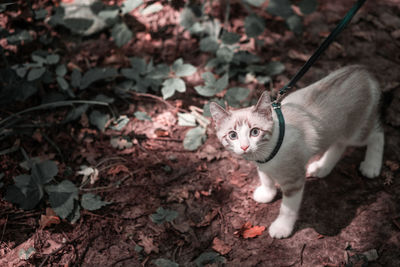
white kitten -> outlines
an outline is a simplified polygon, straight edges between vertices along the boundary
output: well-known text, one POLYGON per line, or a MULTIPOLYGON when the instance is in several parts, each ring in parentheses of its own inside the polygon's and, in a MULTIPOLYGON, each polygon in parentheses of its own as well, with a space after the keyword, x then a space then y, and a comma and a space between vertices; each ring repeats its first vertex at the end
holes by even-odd
POLYGON ((271 107, 270 97, 265 91, 255 106, 231 111, 227 111, 215 103, 211 103, 210 110, 215 123, 218 137, 223 145, 235 153, 256 163, 261 184, 254 192, 254 200, 261 203, 266 203, 272 201, 276 194, 275 182, 279 184, 283 194, 283 198, 278 218, 272 224, 269 229, 270 235, 275 238, 286 238, 292 233, 298 214, 305 182, 306 173, 311 176, 324 177, 328 175, 338 161, 347 146, 367 146, 365 158, 360 167, 360 172, 369 179, 378 176, 381 170, 384 141, 384 135, 379 122, 378 106, 381 92, 376 81, 363 66, 355 65, 337 70, 321 80, 307 87, 289 94, 281 103, 281 108, 285 121, 285 136, 281 147, 275 157, 265 163, 259 163, 267 158, 276 146, 279 134, 279 126, 277 116, 271 107), (323 153, 322 157, 318 160, 307 165, 312 157, 323 153))

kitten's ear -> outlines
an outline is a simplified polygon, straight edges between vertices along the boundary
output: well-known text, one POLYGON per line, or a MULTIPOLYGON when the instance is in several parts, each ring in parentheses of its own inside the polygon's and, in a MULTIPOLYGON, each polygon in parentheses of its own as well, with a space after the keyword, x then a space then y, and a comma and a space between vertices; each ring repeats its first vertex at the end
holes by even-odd
POLYGON ((255 112, 263 114, 267 116, 267 117, 271 117, 272 115, 271 103, 271 99, 269 94, 266 90, 261 96, 258 101, 254 109, 255 112))
POLYGON ((211 102, 209 108, 210 106, 210 110, 213 120, 217 123, 215 124, 219 124, 221 121, 230 116, 229 112, 228 112, 223 108, 221 106, 214 102, 211 102))

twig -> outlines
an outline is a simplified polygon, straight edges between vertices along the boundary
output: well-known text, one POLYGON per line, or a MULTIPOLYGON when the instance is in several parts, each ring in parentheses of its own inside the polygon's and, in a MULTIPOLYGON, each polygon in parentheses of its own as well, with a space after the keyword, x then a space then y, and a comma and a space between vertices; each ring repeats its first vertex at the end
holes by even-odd
POLYGON ((155 95, 144 93, 131 92, 131 94, 141 97, 145 97, 155 99, 163 103, 167 106, 172 109, 173 109, 177 108, 175 107, 162 98, 155 95))
POLYGON ((19 148, 19 146, 15 146, 15 145, 7 149, 5 149, 1 151, 0 152, 0 156, 3 155, 4 155, 17 151, 19 148))
POLYGON ((44 260, 43 260, 39 266, 39 267, 43 267, 44 265, 50 257, 51 256, 57 253, 62 250, 68 245, 71 243, 69 242, 64 243, 61 247, 60 247, 52 252, 46 256, 44 260))
POLYGON ((105 190, 114 189, 115 186, 118 186, 118 184, 122 184, 125 180, 132 176, 132 174, 128 174, 121 179, 116 182, 113 183, 107 186, 98 187, 92 188, 82 188, 79 190, 86 192, 101 190, 105 190))
POLYGON ((112 157, 106 158, 102 160, 98 163, 97 163, 95 167, 97 168, 101 165, 107 161, 116 160, 121 160, 126 162, 127 160, 125 158, 121 157, 116 156, 118 157, 112 157))
POLYGON ((0 240, 0 242, 1 244, 5 233, 6 227, 8 220, 8 213, 6 219, 4 226, 3 225, 3 229, 2 234, 0 240))
MULTIPOLYGON (((98 101, 84 100, 73 100, 69 101, 60 101, 44 104, 26 109, 11 115, 1 121, 0 120, 0 125, 4 124, 6 122, 15 117, 17 117, 25 113, 28 113, 33 111, 59 107, 70 106, 76 104, 80 104, 99 105, 108 106, 109 108, 109 104, 105 102, 98 101)), ((110 109, 113 115, 115 113, 110 109)))
POLYGON ((300 255, 300 265, 303 265, 303 253, 306 246, 306 244, 303 244, 300 255))
POLYGON ((56 143, 51 140, 46 134, 41 131, 41 133, 48 143, 56 149, 61 158, 62 162, 65 162, 64 157, 62 153, 60 148, 58 147, 56 143))

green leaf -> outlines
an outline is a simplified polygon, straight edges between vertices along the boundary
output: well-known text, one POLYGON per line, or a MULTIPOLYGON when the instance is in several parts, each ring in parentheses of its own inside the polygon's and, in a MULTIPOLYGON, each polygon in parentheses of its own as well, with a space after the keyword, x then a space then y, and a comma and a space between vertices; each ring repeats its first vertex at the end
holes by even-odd
POLYGON ((163 6, 159 3, 155 3, 153 4, 149 6, 148 6, 142 10, 141 11, 140 13, 145 16, 155 13, 156 13, 162 10, 163 8, 163 6))
POLYGON ((74 200, 78 200, 78 189, 71 181, 67 180, 63 180, 62 182, 56 185, 51 185, 44 187, 49 196, 49 201, 53 210, 55 211, 58 216, 64 219, 73 212, 74 208, 74 200))
POLYGON ((245 18, 245 25, 244 23, 246 33, 249 38, 253 38, 256 37, 264 32, 265 27, 265 23, 264 19, 254 14, 251 14, 245 18))
POLYGON ((72 73, 71 74, 71 85, 73 88, 77 88, 79 87, 81 82, 82 76, 81 72, 76 69, 73 69, 72 73))
POLYGON ((163 98, 166 99, 172 96, 175 92, 176 91, 181 92, 185 92, 186 88, 186 86, 183 80, 179 78, 169 78, 163 82, 163 86, 162 90, 163 98))
POLYGON ((205 104, 204 103, 203 110, 203 116, 207 117, 211 117, 210 107, 210 103, 213 102, 215 102, 224 108, 225 108, 225 104, 223 100, 221 99, 215 98, 213 99, 205 104))
POLYGON ((286 23, 287 23, 289 29, 295 33, 298 34, 302 33, 302 30, 303 26, 301 17, 297 15, 292 15, 286 19, 286 23))
POLYGON ((241 36, 238 34, 232 32, 224 31, 221 37, 221 39, 223 43, 228 45, 232 45, 236 43, 240 40, 241 36))
POLYGON ((109 78, 113 78, 117 76, 118 74, 117 70, 114 68, 94 68, 89 70, 85 73, 81 79, 80 88, 80 89, 84 89, 86 88, 93 83, 97 81, 109 78))
POLYGON ((219 47, 219 44, 216 38, 211 36, 201 39, 200 44, 200 50, 204 52, 213 52, 213 53, 217 51, 219 47))
POLYGON ((176 263, 170 260, 162 258, 160 258, 153 261, 153 262, 156 266, 161 267, 179 267, 179 264, 176 263))
POLYGON ((291 6, 291 2, 288 0, 269 0, 269 2, 267 8, 267 12, 268 12, 273 15, 278 16, 285 18, 287 18, 294 14, 291 6))
POLYGON ((143 121, 145 120, 152 121, 151 117, 145 112, 137 111, 134 114, 134 116, 138 119, 143 121))
POLYGON ((63 77, 59 76, 58 77, 57 75, 56 80, 61 89, 65 91, 66 90, 69 88, 69 84, 68 83, 63 77))
POLYGON ((316 10, 318 5, 317 1, 315 0, 302 0, 298 5, 302 13, 306 15, 310 14, 316 10))
POLYGON ((192 129, 190 129, 186 134, 183 143, 183 145, 186 150, 193 151, 200 147, 206 139, 207 138, 206 133, 206 129, 200 126, 197 127, 192 129))
POLYGON ((81 18, 66 18, 68 19, 63 19, 63 20, 62 24, 73 32, 81 34, 85 32, 93 25, 94 21, 93 19, 81 18))
POLYGON ((66 65, 64 64, 60 64, 62 65, 58 65, 56 69, 56 75, 62 77, 64 77, 66 75, 67 71, 66 65))
POLYGON ((19 44, 23 41, 25 44, 30 42, 34 40, 27 30, 23 30, 9 36, 7 36, 7 40, 8 44, 15 45, 19 44))
MULTIPOLYGON (((164 64, 159 64, 153 68, 151 68, 151 70, 147 77, 153 79, 162 79, 168 77, 170 71, 170 67, 168 65, 164 64)), ((150 64, 152 63, 149 63, 150 67, 151 66, 150 64)))
POLYGON ((260 7, 265 1, 266 0, 245 0, 246 3, 247 1, 247 3, 256 7, 260 7))
POLYGON ((205 86, 195 86, 195 89, 200 95, 208 97, 213 96, 226 88, 228 84, 229 76, 227 72, 223 77, 219 78, 221 79, 216 80, 214 76, 211 72, 206 72, 202 74, 202 76, 205 82, 205 86))
POLYGON ((110 204, 112 202, 108 202, 102 201, 100 196, 92 194, 93 193, 87 193, 83 195, 82 194, 81 205, 84 209, 91 211, 96 210, 97 210, 106 205, 110 204))
POLYGON ((40 20, 45 19, 48 14, 47 10, 46 10, 42 8, 39 9, 34 11, 35 17, 36 20, 40 20))
POLYGON ((232 61, 234 55, 234 51, 228 47, 221 47, 217 50, 216 54, 217 58, 221 60, 226 63, 228 63, 232 61))
POLYGON ((230 88, 226 93, 225 98, 229 105, 233 107, 240 107, 240 103, 248 97, 249 93, 249 89, 241 87, 232 87, 234 88, 230 88))
POLYGON ((133 69, 137 70, 140 74, 145 74, 147 71, 147 64, 145 60, 143 58, 133 57, 134 58, 130 58, 130 62, 133 69))
POLYGON ((114 124, 111 128, 114 130, 119 131, 121 131, 129 122, 129 118, 125 115, 121 115, 114 124))
POLYGON ((111 31, 111 34, 115 42, 118 47, 121 47, 127 43, 132 39, 133 35, 132 31, 129 29, 125 23, 118 23, 120 24, 115 24, 111 31))
MULTIPOLYGON (((43 66, 43 64, 47 62, 45 58, 36 54, 33 54, 32 52, 31 56, 32 60, 37 63, 39 64, 36 66, 43 66)), ((37 52, 41 52, 39 51, 36 51, 33 53, 37 52)))
POLYGON ((32 68, 29 72, 27 78, 28 81, 33 81, 38 79, 43 76, 43 75, 46 71, 46 68, 44 67, 41 67, 37 68, 32 68))
POLYGON ((265 74, 269 76, 272 76, 280 74, 285 70, 285 68, 284 64, 278 61, 272 61, 267 64, 266 63, 266 68, 265 72, 266 72, 265 74))
POLYGON ((18 251, 18 255, 19 259, 24 260, 28 260, 32 255, 36 253, 36 251, 34 247, 30 247, 26 250, 22 248, 18 251))
POLYGON ((32 167, 32 177, 35 181, 37 183, 41 185, 44 185, 48 183, 57 175, 58 171, 58 167, 55 161, 46 160, 46 161, 39 163, 34 164, 32 167))
POLYGON ((79 220, 80 216, 80 204, 79 206, 78 202, 74 201, 74 207, 72 212, 68 215, 66 219, 72 223, 70 224, 73 224, 77 222, 79 220))
POLYGON ((15 184, 7 187, 6 195, 4 197, 6 201, 17 204, 19 205, 21 209, 30 210, 34 208, 40 201, 43 196, 43 190, 41 186, 35 182, 31 175, 19 175, 14 178, 15 184))
POLYGON ((89 117, 89 120, 92 125, 96 126, 99 130, 103 132, 105 130, 105 126, 109 120, 110 118, 108 114, 105 114, 97 110, 93 110, 95 111, 92 111, 89 117))
POLYGON ((176 76, 180 77, 189 76, 195 73, 197 69, 193 65, 189 64, 183 64, 183 60, 180 58, 175 61, 172 66, 172 70, 174 71, 176 76))
POLYGON ((14 68, 14 69, 16 73, 20 78, 24 78, 27 72, 28 72, 28 68, 24 66, 18 66, 14 68))
POLYGON ((177 212, 173 210, 165 209, 161 207, 159 207, 156 211, 156 213, 150 215, 151 220, 155 223, 157 224, 161 224, 165 222, 165 221, 170 222, 174 220, 174 219, 178 217, 178 212, 177 212))
POLYGON ((126 14, 130 12, 142 4, 144 2, 141 0, 125 0, 122 6, 122 14, 126 14))
POLYGON ((209 264, 218 263, 225 263, 226 261, 226 259, 215 252, 204 252, 194 261, 197 267, 201 267, 205 266, 209 264))
POLYGON ((82 114, 86 112, 89 106, 88 104, 83 104, 76 108, 74 107, 67 115, 63 122, 65 123, 68 122, 73 121, 81 117, 82 114))
POLYGON ((189 113, 182 113, 178 112, 178 125, 181 126, 196 126, 196 119, 194 115, 189 113))
POLYGON ((122 69, 121 70, 121 74, 125 77, 132 80, 136 80, 135 81, 140 79, 139 73, 136 69, 130 68, 124 68, 122 69))
POLYGON ((56 54, 51 54, 46 56, 46 60, 47 64, 53 65, 58 63, 60 59, 60 56, 56 54))

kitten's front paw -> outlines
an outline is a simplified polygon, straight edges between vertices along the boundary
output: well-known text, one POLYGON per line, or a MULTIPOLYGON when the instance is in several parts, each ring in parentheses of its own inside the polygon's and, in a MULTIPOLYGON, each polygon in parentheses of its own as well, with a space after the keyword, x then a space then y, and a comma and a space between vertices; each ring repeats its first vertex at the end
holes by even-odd
POLYGON ((261 185, 262 186, 257 187, 253 194, 253 198, 256 202, 261 203, 266 203, 271 202, 274 198, 277 192, 277 190, 275 187, 271 189, 261 185))
POLYGON ((295 219, 291 218, 287 218, 279 216, 271 225, 269 228, 269 233, 272 238, 277 238, 279 239, 288 237, 291 233, 292 233, 295 219))
POLYGON ((310 164, 307 169, 307 176, 310 177, 316 177, 321 178, 325 177, 329 174, 331 170, 330 169, 323 166, 320 161, 315 161, 310 164))
POLYGON ((360 165, 360 170, 363 176, 367 177, 368 178, 374 178, 378 176, 379 176, 381 169, 381 165, 380 161, 379 163, 373 162, 375 163, 369 163, 365 161, 363 161, 360 165))

